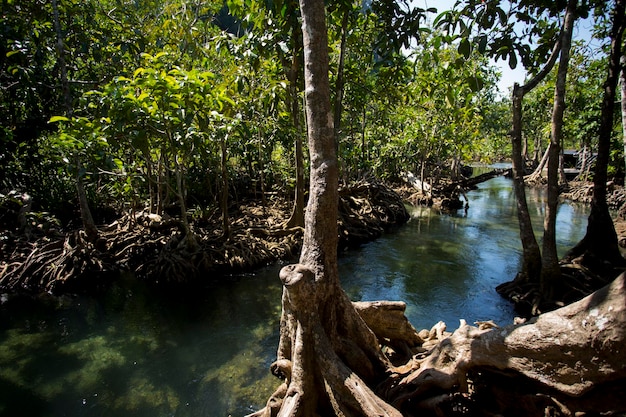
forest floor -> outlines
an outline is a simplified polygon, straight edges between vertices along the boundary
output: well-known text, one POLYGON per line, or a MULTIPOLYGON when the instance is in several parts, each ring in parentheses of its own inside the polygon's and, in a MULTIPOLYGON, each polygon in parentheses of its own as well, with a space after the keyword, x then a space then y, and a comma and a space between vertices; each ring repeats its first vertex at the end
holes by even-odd
MULTIPOLYGON (((34 213, 26 213, 26 225, 17 228, 18 220, 9 219, 0 230, 0 291, 23 291, 35 293, 43 291, 58 293, 94 291, 106 286, 122 272, 131 272, 144 281, 166 285, 199 282, 233 272, 252 269, 293 256, 300 248, 303 229, 299 227, 286 228, 292 207, 291 202, 275 197, 265 203, 249 200, 230 207, 229 217, 230 231, 224 236, 219 211, 193 220, 191 236, 183 236, 179 219, 142 212, 129 213, 113 222, 99 227, 100 236, 96 242, 89 242, 81 230, 61 230, 34 213)), ((340 250, 373 240, 392 228, 406 222, 409 217, 403 204, 432 205, 444 211, 463 208, 464 192, 473 185, 463 181, 444 181, 425 197, 409 184, 395 184, 390 187, 377 182, 363 181, 341 189, 339 207, 340 250)), ((590 204, 592 189, 591 183, 572 182, 560 197, 583 204, 590 204)), ((622 186, 610 185, 608 196, 610 207, 617 211, 626 202, 626 193, 622 186)), ((626 215, 622 212, 614 218, 620 246, 626 248, 626 215)), ((20 215, 19 210, 14 210, 15 217, 20 215)))
MULTIPOLYGON (((286 227, 293 205, 284 199, 274 198, 263 204, 259 201, 244 201, 229 208, 229 233, 224 233, 220 213, 216 211, 207 216, 194 219, 191 225, 192 233, 184 236, 179 219, 144 212, 128 213, 111 223, 99 227, 99 238, 95 241, 89 241, 82 230, 62 230, 33 213, 21 213, 27 220, 22 227, 16 227, 20 214, 19 205, 4 230, 0 230, 0 291, 37 293, 44 291, 54 293, 90 292, 105 287, 122 272, 131 272, 144 281, 168 287, 214 279, 224 274, 256 268, 294 255, 301 246, 303 227, 286 227)), ((402 198, 390 188, 380 183, 362 181, 340 189, 339 216, 340 250, 375 239, 391 228, 405 223, 409 217, 402 198)))

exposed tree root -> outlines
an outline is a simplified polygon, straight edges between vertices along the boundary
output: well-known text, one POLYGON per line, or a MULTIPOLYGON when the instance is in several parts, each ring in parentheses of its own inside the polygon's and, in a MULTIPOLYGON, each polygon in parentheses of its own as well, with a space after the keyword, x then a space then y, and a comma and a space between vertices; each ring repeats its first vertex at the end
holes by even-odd
POLYGON ((606 285, 612 279, 606 277, 617 277, 622 271, 608 264, 596 262, 588 257, 582 257, 572 260, 571 262, 563 261, 560 264, 562 278, 554 289, 553 296, 548 300, 543 296, 538 282, 530 282, 526 280, 515 280, 499 285, 496 289, 499 294, 514 303, 519 314, 528 318, 535 315, 553 310, 581 299, 606 285))
POLYGON ((339 190, 339 225, 340 247, 352 246, 376 239, 392 226, 404 224, 409 218, 401 196, 388 187, 380 183, 362 181, 339 190))
POLYGON ((349 416, 402 416, 399 412, 375 394, 370 387, 377 382, 389 364, 378 347, 377 339, 354 309, 340 287, 326 285, 315 280, 314 273, 301 264, 284 267, 279 276, 284 285, 281 331, 277 362, 271 368, 286 380, 269 400, 265 408, 252 415, 256 417, 283 416, 324 416, 328 415, 349 416), (319 301, 330 296, 334 301, 329 305, 319 301))
POLYGON ((446 212, 458 210, 468 206, 468 202, 465 193, 469 190, 474 189, 476 185, 495 177, 507 174, 511 170, 507 169, 496 169, 474 177, 464 178, 456 181, 446 180, 440 180, 436 187, 429 184, 422 184, 421 181, 416 181, 415 177, 410 173, 405 176, 405 185, 399 189, 409 203, 415 206, 432 206, 446 212))
POLYGON ((543 174, 541 171, 536 171, 531 174, 524 177, 524 183, 528 186, 545 186, 547 183, 547 179, 543 174))
MULTIPOLYGON (((616 267, 610 260, 602 259, 596 254, 586 251, 574 259, 563 259, 560 264, 562 278, 558 283, 550 300, 546 300, 542 295, 538 282, 528 282, 524 279, 516 279, 501 285, 496 289, 502 296, 514 302, 519 313, 529 317, 543 312, 550 311, 578 300, 592 293, 607 284, 610 279, 617 276, 623 271, 623 267, 616 267)), ((616 209, 622 207, 613 221, 618 237, 618 241, 621 247, 626 247, 626 216, 619 213, 626 212, 626 194, 623 187, 610 184, 608 188, 607 202, 611 208, 616 209)), ((593 191, 593 184, 586 182, 570 182, 567 191, 563 192, 560 197, 568 200, 587 204, 591 202, 593 191)))
POLYGON ((355 308, 382 344, 410 347, 409 359, 401 366, 389 364, 380 383, 364 385, 377 378, 362 378, 358 358, 367 363, 367 356, 354 355, 351 362, 336 353, 337 345, 332 343, 333 336, 324 325, 323 311, 312 307, 316 298, 312 274, 298 266, 281 275, 285 286, 283 317, 298 329, 288 351, 295 355, 280 357, 271 369, 285 380, 263 409, 252 416, 336 415, 341 416, 487 416, 494 415, 517 416, 567 416, 625 412, 626 375, 626 284, 623 274, 609 285, 579 301, 521 324, 500 328, 491 323, 480 323, 477 328, 463 322, 453 334, 447 333, 442 322, 429 331, 420 332, 427 340, 417 334, 403 317, 403 304, 390 302, 356 303, 355 308))
MULTIPOLYGON (((161 284, 183 283, 205 278, 209 273, 250 269, 289 257, 300 247, 303 229, 299 227, 287 228, 282 226, 290 213, 290 205, 286 202, 265 206, 250 202, 232 210, 231 229, 228 239, 222 237, 218 216, 198 220, 191 225, 192 234, 184 235, 178 219, 142 212, 129 214, 106 226, 100 227, 100 239, 92 244, 78 231, 42 234, 37 240, 9 231, 5 231, 13 244, 3 246, 0 261, 0 288, 11 291, 48 292, 66 292, 89 291, 97 288, 122 271, 130 271, 142 279, 161 284)), ((400 197, 390 189, 378 183, 362 182, 341 191, 342 208, 339 220, 342 246, 352 246, 374 239, 391 227, 406 222, 408 215, 400 197)))
MULTIPOLYGON (((593 182, 576 182, 570 181, 568 184, 568 191, 561 193, 561 198, 576 202, 587 204, 591 204, 593 193, 593 182)), ((626 192, 622 186, 619 186, 613 183, 607 184, 607 203, 609 208, 617 210, 624 206, 626 202, 626 192)))

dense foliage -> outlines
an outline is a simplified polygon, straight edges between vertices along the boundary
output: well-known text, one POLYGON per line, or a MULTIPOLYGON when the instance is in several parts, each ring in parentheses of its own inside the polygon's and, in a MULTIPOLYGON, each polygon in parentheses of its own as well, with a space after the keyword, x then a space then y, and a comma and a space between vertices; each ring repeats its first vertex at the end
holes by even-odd
MULTIPOLYGON (((302 110, 292 102, 302 100, 302 78, 289 71, 303 71, 295 62, 301 59, 296 3, 288 1, 262 2, 251 0, 220 2, 165 0, 131 2, 122 0, 37 2, 28 0, 2 2, 0 61, 0 118, 1 122, 0 191, 18 190, 33 195, 34 209, 63 213, 64 222, 77 217, 76 184, 83 183, 97 222, 107 220, 105 208, 120 213, 127 210, 174 211, 183 215, 205 216, 220 208, 216 201, 232 201, 273 191, 290 197, 296 184, 294 145, 304 135, 302 110)), ((395 179, 402 171, 425 172, 446 165, 454 175, 460 164, 478 160, 490 162, 508 157, 509 103, 496 89, 498 74, 483 54, 485 47, 470 48, 468 38, 458 39, 424 28, 423 18, 429 11, 409 8, 404 2, 374 2, 368 6, 346 0, 328 7, 332 93, 341 109, 337 135, 342 180, 347 181, 370 172, 383 179, 395 179)), ((602 60, 592 61, 581 52, 576 81, 572 86, 577 116, 568 122, 568 136, 575 147, 590 138, 597 109, 591 108, 602 60)), ((549 123, 549 83, 527 102, 530 149, 542 147, 541 134, 549 123)))

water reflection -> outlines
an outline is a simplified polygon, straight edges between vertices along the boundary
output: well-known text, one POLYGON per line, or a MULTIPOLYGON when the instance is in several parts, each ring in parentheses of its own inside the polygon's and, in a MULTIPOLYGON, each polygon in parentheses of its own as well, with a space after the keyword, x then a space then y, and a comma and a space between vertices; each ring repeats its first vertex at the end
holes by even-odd
MULTIPOLYGON (((191 294, 158 294, 132 281, 123 281, 100 298, 54 298, 30 300, 2 297, 0 308, 0 416, 32 415, 37 416, 239 416, 260 408, 278 384, 268 371, 269 364, 275 359, 278 336, 281 288, 278 278, 279 264, 250 275, 224 278, 223 282, 206 286, 191 294)), ((480 185, 480 190, 468 193, 470 208, 455 215, 441 216, 426 208, 413 208, 411 221, 399 230, 359 249, 343 253, 340 258, 340 273, 344 287, 353 300, 405 300, 408 305, 407 314, 416 328, 429 327, 439 320, 445 320, 451 328, 457 327, 459 317, 471 321, 489 319, 508 324, 513 316, 512 307, 495 293, 494 286, 512 278, 519 268, 520 248, 513 197, 509 180, 499 178, 480 185)), ((561 205, 558 217, 558 241, 563 250, 582 238, 586 224, 586 211, 579 206, 561 205)), ((530 193, 537 228, 541 227, 541 194, 530 193)))
POLYGON ((281 288, 277 278, 279 266, 274 266, 259 277, 241 277, 233 282, 207 287, 201 293, 184 296, 157 294, 135 283, 122 282, 101 299, 69 298, 34 301, 13 299, 5 303, 0 310, 0 415, 73 416, 220 416, 246 414, 272 393, 276 382, 267 371, 272 359, 269 353, 276 350, 281 288))
MULTIPOLYGON (((501 177, 480 184, 478 190, 468 193, 469 209, 452 215, 439 215, 429 208, 411 208, 412 217, 407 226, 363 247, 357 252, 346 253, 341 259, 341 274, 343 286, 353 299, 373 300, 378 299, 399 299, 407 302, 407 315, 416 328, 428 328, 439 320, 445 321, 450 329, 457 328, 460 317, 470 322, 492 319, 501 324, 509 324, 515 314, 510 304, 498 296, 494 289, 497 285, 513 278, 520 267, 521 248, 515 202, 510 180, 501 177)), ((557 216, 557 241, 560 255, 583 237, 587 220, 587 208, 580 205, 561 204, 557 216)), ((545 201, 541 190, 529 190, 528 198, 536 233, 541 234, 545 201)))

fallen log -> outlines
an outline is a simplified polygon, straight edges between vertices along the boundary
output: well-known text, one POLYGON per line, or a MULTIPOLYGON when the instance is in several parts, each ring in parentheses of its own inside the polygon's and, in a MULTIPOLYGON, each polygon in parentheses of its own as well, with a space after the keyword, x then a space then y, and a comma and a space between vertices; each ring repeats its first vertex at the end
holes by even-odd
POLYGON ((511 171, 511 168, 501 169, 495 169, 491 171, 475 176, 476 177, 465 178, 452 182, 434 191, 434 195, 435 194, 447 195, 454 192, 459 189, 463 190, 467 190, 472 188, 481 183, 493 178, 498 177, 504 175, 509 175, 511 171))

